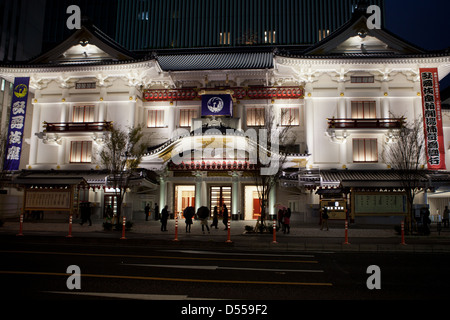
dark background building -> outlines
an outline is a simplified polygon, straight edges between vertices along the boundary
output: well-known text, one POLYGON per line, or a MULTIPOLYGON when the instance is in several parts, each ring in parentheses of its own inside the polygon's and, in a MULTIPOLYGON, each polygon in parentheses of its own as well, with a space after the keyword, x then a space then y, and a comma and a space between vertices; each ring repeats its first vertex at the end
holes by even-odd
MULTIPOLYGON (((50 49, 64 40, 73 32, 66 27, 66 21, 70 15, 65 12, 70 5, 79 5, 81 14, 107 35, 127 49, 133 51, 173 48, 218 47, 262 45, 311 45, 322 39, 349 20, 355 7, 360 0, 0 0, 0 15, 4 15, 0 26, 0 61, 19 61, 28 59, 50 49)), ((384 9, 384 0, 371 0, 370 4, 376 4, 384 9)))
MULTIPOLYGON (((118 42, 130 50, 138 50, 156 48, 178 48, 232 46, 274 44, 278 45, 313 44, 338 28, 350 19, 353 9, 359 0, 139 0, 118 0, 117 28, 115 38, 118 42)), ((370 2, 384 8, 384 0, 374 0, 370 2)))

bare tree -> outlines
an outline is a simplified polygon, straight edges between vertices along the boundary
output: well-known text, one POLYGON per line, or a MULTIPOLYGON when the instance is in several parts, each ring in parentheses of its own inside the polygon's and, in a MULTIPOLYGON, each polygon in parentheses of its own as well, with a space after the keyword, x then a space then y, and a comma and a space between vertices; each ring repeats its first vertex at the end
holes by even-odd
POLYGON ((261 233, 265 227, 265 221, 267 218, 269 206, 269 199, 272 189, 275 188, 283 172, 283 167, 286 162, 287 156, 287 152, 295 141, 295 137, 289 134, 292 127, 293 117, 291 116, 287 117, 287 113, 283 110, 279 119, 270 106, 264 113, 264 120, 256 134, 257 138, 257 169, 252 172, 253 180, 256 186, 261 208, 260 229, 261 233))
POLYGON ((391 166, 400 177, 402 186, 407 198, 409 213, 406 218, 406 227, 411 230, 414 213, 413 203, 416 195, 426 187, 426 173, 424 169, 426 162, 425 147, 425 143, 422 123, 424 119, 418 118, 413 122, 407 123, 401 128, 396 142, 388 143, 383 152, 382 157, 385 163, 391 166))
POLYGON ((115 194, 117 201, 117 218, 119 219, 121 215, 121 209, 124 198, 131 181, 136 174, 136 170, 139 166, 146 149, 146 145, 142 141, 143 136, 142 127, 129 128, 128 132, 122 130, 113 126, 106 139, 103 148, 99 154, 99 160, 102 166, 108 170, 109 174, 107 178, 107 185, 115 190, 115 194))

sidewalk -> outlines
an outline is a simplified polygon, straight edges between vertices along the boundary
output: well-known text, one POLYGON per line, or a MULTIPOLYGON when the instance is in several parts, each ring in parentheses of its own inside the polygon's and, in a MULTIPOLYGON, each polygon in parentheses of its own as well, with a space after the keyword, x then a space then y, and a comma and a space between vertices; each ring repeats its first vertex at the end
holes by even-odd
MULTIPOLYGON (((403 252, 450 252, 450 229, 445 228, 438 234, 436 225, 432 225, 430 236, 421 236, 415 235, 405 236, 405 245, 401 244, 401 236, 397 234, 392 225, 363 225, 353 224, 349 226, 347 239, 350 244, 345 244, 345 230, 343 221, 330 221, 330 227, 328 231, 320 229, 318 224, 303 224, 298 222, 292 225, 289 234, 283 234, 282 230, 276 233, 276 243, 273 243, 273 234, 245 233, 245 226, 255 226, 256 221, 231 221, 230 236, 230 242, 228 242, 228 231, 224 231, 224 224, 219 220, 219 228, 202 233, 200 222, 196 220, 191 228, 191 233, 186 233, 184 219, 178 221, 178 233, 175 237, 175 220, 168 220, 167 231, 162 233, 160 222, 154 220, 133 222, 133 228, 125 232, 126 239, 119 240, 128 244, 161 246, 174 245, 180 246, 185 245, 200 247, 227 247, 241 249, 260 249, 300 251, 340 251, 369 252, 394 251, 403 252), (179 241, 174 241, 176 237, 179 241)), ((107 231, 103 230, 103 221, 93 221, 93 226, 80 225, 78 219, 73 219, 70 241, 83 239, 83 244, 88 241, 109 243, 114 242, 122 237, 122 231, 111 230, 107 231)), ((24 237, 58 237, 65 238, 69 233, 69 223, 58 221, 32 220, 24 221, 22 231, 24 237)), ((5 222, 0 228, 0 237, 18 235, 20 228, 19 222, 10 220, 5 222)))

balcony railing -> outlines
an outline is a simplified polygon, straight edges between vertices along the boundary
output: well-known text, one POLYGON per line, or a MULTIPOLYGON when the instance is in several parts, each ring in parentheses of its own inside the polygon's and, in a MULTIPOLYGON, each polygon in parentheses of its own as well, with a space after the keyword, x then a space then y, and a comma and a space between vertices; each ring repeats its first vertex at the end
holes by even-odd
POLYGON ((331 129, 400 129, 404 127, 405 122, 405 118, 387 118, 359 119, 343 118, 337 119, 333 118, 328 120, 328 128, 331 129))
POLYGON ((81 123, 74 122, 50 123, 44 122, 45 131, 48 132, 97 132, 108 131, 112 129, 112 121, 105 121, 103 122, 79 122, 81 123))

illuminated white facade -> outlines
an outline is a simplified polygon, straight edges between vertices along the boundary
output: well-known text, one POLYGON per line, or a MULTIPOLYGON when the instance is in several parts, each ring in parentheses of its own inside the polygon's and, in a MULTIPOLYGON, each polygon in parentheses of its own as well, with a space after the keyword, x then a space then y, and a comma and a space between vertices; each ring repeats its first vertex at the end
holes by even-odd
MULTIPOLYGON (((100 218, 106 204, 114 202, 105 185, 105 175, 96 156, 111 125, 126 127, 142 125, 149 148, 140 166, 151 174, 133 187, 127 195, 124 207, 126 214, 134 219, 144 219, 142 214, 145 203, 168 205, 171 212, 181 212, 187 205, 212 207, 225 202, 234 218, 256 220, 260 209, 254 180, 250 176, 248 139, 239 134, 261 127, 262 110, 269 110, 282 126, 287 112, 292 120, 290 134, 295 141, 285 163, 286 175, 271 193, 269 199, 269 214, 276 214, 277 203, 290 207, 298 221, 316 221, 319 197, 314 190, 344 187, 342 175, 363 174, 353 186, 361 191, 373 173, 389 175, 389 164, 384 163, 381 156, 385 145, 394 141, 403 122, 419 118, 423 115, 419 70, 423 68, 437 68, 441 80, 450 72, 450 55, 446 53, 427 53, 382 30, 365 28, 366 17, 361 15, 311 48, 228 48, 182 52, 166 50, 139 58, 102 37, 101 32, 93 27, 84 27, 58 47, 25 65, 15 66, 0 66, 0 76, 12 82, 15 77, 29 76, 32 95, 26 117, 25 150, 21 160, 22 174, 38 177, 48 175, 70 176, 77 173, 85 178, 90 187, 79 197, 94 203, 96 216, 100 218), (233 95, 233 115, 226 117, 201 117, 201 94, 210 92, 233 95), (216 150, 232 143, 235 154, 207 155, 199 151, 221 136, 226 140, 216 150), (189 150, 196 146, 203 162, 175 164, 170 161, 180 152, 189 150), (191 134, 196 128, 203 132, 201 141, 191 134), (230 129, 234 134, 226 135, 220 128, 230 129), (207 128, 217 128, 217 132, 207 134, 207 128), (241 150, 244 158, 238 159, 236 150, 241 150)), ((448 112, 443 112, 445 166, 450 169, 450 121, 448 112)), ((357 200, 341 193, 336 200, 341 211, 335 218, 345 218, 345 208, 357 200)), ((368 183, 366 188, 393 188, 381 179, 375 185, 368 183)), ((426 203, 427 197, 419 197, 418 203, 426 203)))

